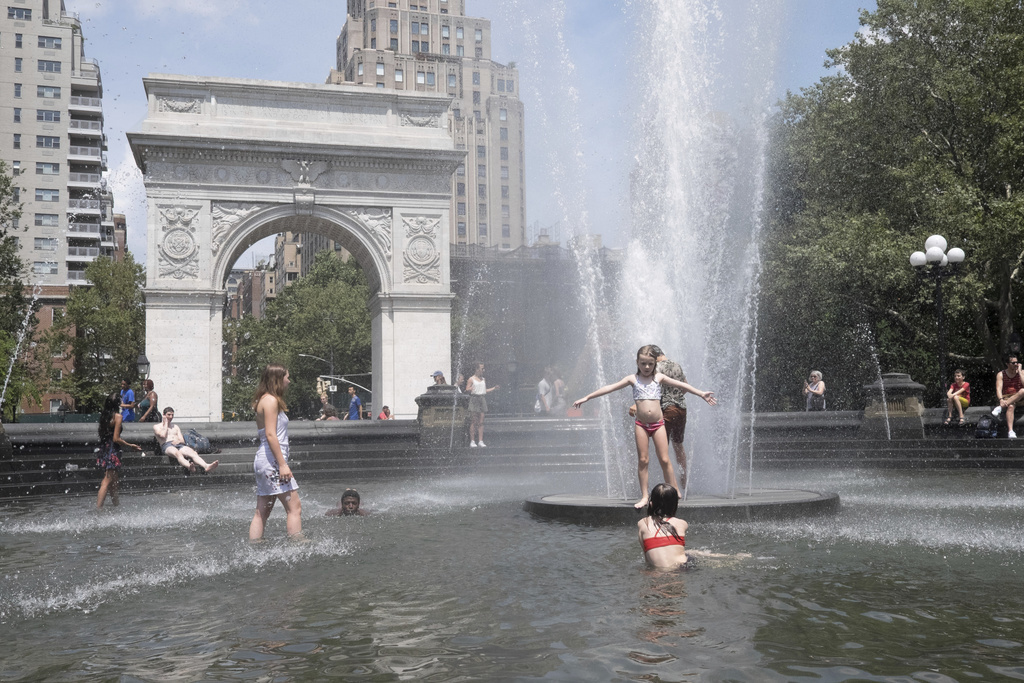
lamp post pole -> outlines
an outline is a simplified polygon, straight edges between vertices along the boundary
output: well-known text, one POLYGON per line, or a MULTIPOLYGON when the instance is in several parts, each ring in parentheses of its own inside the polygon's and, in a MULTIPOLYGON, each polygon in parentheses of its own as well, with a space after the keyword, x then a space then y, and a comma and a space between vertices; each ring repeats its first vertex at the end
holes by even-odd
POLYGON ((954 274, 965 257, 964 251, 957 247, 947 250, 947 241, 940 235, 933 235, 926 240, 924 252, 919 251, 913 252, 910 256, 911 265, 933 278, 935 285, 935 294, 939 364, 939 388, 943 391, 948 380, 947 367, 948 357, 946 339, 946 327, 944 310, 942 280, 954 274), (920 270, 927 267, 926 271, 920 270))

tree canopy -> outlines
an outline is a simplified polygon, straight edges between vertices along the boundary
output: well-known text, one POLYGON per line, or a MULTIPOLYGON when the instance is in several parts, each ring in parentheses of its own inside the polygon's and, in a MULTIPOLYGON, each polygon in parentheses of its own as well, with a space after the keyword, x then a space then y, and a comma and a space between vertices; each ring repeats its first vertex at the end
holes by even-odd
MULTIPOLYGON (((371 357, 370 318, 368 307, 369 290, 364 274, 354 259, 343 261, 329 250, 318 253, 308 274, 282 290, 276 299, 268 302, 265 317, 247 316, 239 320, 225 320, 224 339, 227 349, 233 352, 232 367, 225 369, 223 411, 243 419, 252 419, 251 403, 262 370, 268 363, 280 363, 289 369, 291 381, 288 398, 292 415, 303 414, 315 415, 321 405, 315 389, 317 376, 329 374, 332 358, 335 375, 370 372, 371 357), (322 358, 329 362, 303 357, 299 353, 322 358)), ((354 379, 360 384, 370 387, 368 376, 354 379)))
POLYGON ((833 408, 861 408, 860 386, 883 372, 905 371, 929 387, 932 402, 939 398, 936 313, 933 284, 920 279, 908 259, 933 234, 941 234, 967 254, 962 269, 944 282, 950 368, 963 367, 991 392, 989 374, 1001 368, 999 357, 1009 349, 1020 320, 1015 302, 1021 293, 1021 264, 1024 253, 1024 13, 1021 0, 879 0, 876 12, 861 12, 861 30, 853 42, 828 52, 833 74, 782 102, 773 126, 759 326, 759 382, 762 409, 782 409, 802 403, 801 382, 811 367, 824 371, 833 408))

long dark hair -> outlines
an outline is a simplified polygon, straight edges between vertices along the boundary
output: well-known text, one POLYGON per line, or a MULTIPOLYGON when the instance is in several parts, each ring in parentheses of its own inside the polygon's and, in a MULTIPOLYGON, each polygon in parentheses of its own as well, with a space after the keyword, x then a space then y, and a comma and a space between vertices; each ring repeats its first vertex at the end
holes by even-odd
POLYGON ((106 398, 103 405, 100 416, 98 430, 98 434, 101 442, 112 439, 115 429, 113 423, 115 415, 119 414, 121 401, 119 392, 112 392, 106 398))
POLYGON ((269 394, 275 397, 280 411, 287 411, 288 409, 283 397, 285 391, 284 382, 284 378, 288 371, 283 365, 271 363, 267 365, 263 372, 258 386, 255 395, 252 406, 255 411, 260 400, 264 395, 269 394))
POLYGON ((647 509, 647 515, 653 519, 657 527, 665 531, 670 531, 673 537, 680 538, 674 526, 665 520, 676 515, 678 509, 679 497, 678 490, 667 484, 663 483, 655 486, 651 493, 647 509))

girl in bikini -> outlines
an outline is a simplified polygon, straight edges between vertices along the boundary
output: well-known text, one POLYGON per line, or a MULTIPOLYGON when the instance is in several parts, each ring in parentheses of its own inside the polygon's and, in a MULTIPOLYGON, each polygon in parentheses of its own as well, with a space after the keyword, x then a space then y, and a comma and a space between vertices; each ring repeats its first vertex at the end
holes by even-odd
POLYGON ((633 506, 639 510, 648 504, 648 484, 649 440, 654 439, 656 455, 661 465, 665 482, 671 482, 674 487, 676 479, 672 462, 668 455, 668 441, 661 408, 661 384, 673 386, 700 397, 713 407, 717 402, 712 391, 705 392, 656 371, 656 356, 652 346, 648 345, 640 348, 637 355, 637 373, 612 384, 603 387, 574 402, 573 407, 578 408, 590 399, 614 392, 629 385, 633 385, 633 398, 636 404, 635 435, 638 459, 638 473, 642 496, 633 506))
POLYGON ((672 569, 685 565, 688 560, 685 550, 685 534, 689 524, 685 520, 674 518, 678 508, 679 495, 674 487, 664 484, 659 484, 652 490, 646 517, 638 522, 638 534, 643 550, 646 563, 654 568, 672 569))

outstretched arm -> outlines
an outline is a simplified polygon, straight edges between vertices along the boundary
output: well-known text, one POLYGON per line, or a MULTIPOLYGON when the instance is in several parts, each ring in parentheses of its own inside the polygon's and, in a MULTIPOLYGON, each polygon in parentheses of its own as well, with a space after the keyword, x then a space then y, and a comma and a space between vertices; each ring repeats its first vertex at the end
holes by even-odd
POLYGON ((713 391, 709 391, 705 392, 695 388, 687 383, 679 381, 659 373, 659 377, 656 377, 656 381, 660 381, 660 383, 679 388, 689 393, 695 394, 712 406, 717 404, 713 391))
POLYGON ((574 402, 573 407, 577 408, 584 403, 590 400, 616 391, 632 383, 633 377, 628 376, 613 384, 609 384, 574 402))

